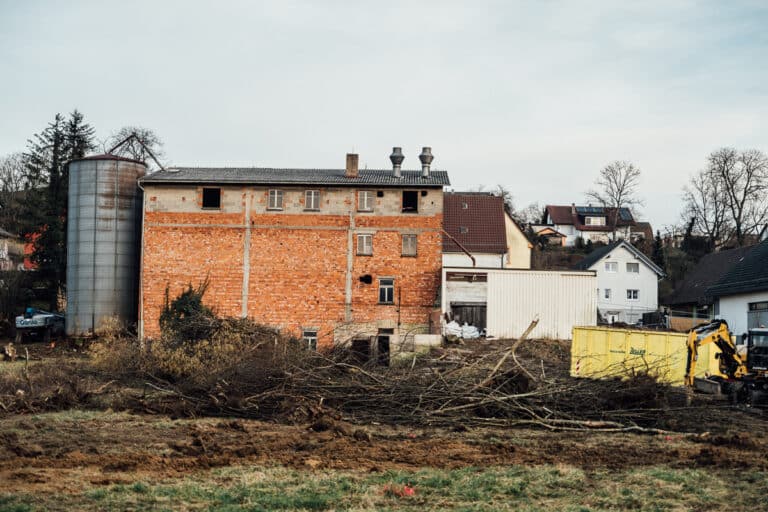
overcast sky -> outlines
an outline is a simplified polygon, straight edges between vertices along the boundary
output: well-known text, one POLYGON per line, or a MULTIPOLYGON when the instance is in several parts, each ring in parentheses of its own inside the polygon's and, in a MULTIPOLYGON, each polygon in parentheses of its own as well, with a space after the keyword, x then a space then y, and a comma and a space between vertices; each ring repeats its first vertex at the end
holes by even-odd
POLYGON ((581 203, 601 167, 615 159, 630 160, 642 169, 643 216, 657 227, 679 221, 681 187, 690 174, 703 166, 708 153, 722 145, 768 150, 768 2, 607 1, 530 2, 302 1, 245 2, 157 1, 44 2, 0 0, 0 155, 24 149, 28 138, 46 126, 56 112, 82 111, 102 138, 124 125, 141 125, 155 130, 165 142, 166 157, 172 165, 255 166, 343 168, 346 152, 359 152, 362 167, 388 168, 391 146, 403 146, 406 168, 417 168, 421 146, 432 145, 436 167, 448 171, 455 190, 502 184, 511 190, 518 205, 581 203))

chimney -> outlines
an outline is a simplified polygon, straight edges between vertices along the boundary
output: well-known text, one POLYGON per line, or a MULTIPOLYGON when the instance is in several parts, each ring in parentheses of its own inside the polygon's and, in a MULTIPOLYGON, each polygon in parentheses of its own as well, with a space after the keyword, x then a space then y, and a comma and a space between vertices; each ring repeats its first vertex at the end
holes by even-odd
POLYGON ((430 171, 430 165, 434 158, 431 152, 431 147, 423 147, 422 152, 419 156, 419 158, 422 164, 422 178, 426 178, 429 177, 430 171))
POLYGON ((345 177, 350 178, 356 178, 359 176, 358 169, 358 164, 359 158, 358 154, 348 153, 346 156, 346 170, 345 177))
POLYGON ((575 216, 576 214, 576 210, 575 203, 572 203, 571 208, 571 214, 575 216))
POLYGON ((401 165, 404 159, 404 155, 402 153, 402 147, 393 147, 392 153, 389 157, 392 163, 393 167, 393 176, 397 178, 401 178, 401 165))

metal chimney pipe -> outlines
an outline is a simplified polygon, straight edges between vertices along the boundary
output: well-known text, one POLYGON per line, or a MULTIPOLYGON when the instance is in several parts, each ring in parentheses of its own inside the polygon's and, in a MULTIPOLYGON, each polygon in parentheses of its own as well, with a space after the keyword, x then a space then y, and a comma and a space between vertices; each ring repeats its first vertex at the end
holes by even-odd
POLYGON ((401 178, 401 165, 405 157, 402 152, 402 147, 393 147, 392 154, 389 156, 393 166, 393 176, 397 178, 401 178))
POLYGON ((429 177, 430 171, 430 167, 434 157, 431 152, 431 147, 423 147, 422 152, 419 156, 419 158, 422 164, 422 178, 426 178, 429 177))

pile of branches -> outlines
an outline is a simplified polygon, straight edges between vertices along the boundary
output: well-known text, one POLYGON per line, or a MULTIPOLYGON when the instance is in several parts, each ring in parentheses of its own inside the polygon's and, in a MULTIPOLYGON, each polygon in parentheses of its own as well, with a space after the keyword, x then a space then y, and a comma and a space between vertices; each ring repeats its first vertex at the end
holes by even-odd
POLYGON ((551 367, 535 357, 535 345, 548 343, 540 340, 527 340, 529 357, 516 356, 517 344, 477 355, 471 351, 450 349, 414 357, 405 363, 392 367, 357 360, 353 354, 342 347, 328 352, 309 351, 285 338, 241 352, 238 358, 205 379, 192 376, 161 376, 145 366, 141 375, 154 393, 143 396, 140 405, 145 411, 187 415, 221 415, 281 421, 304 421, 328 413, 351 422, 454 427, 535 425, 552 429, 584 429, 652 431, 660 425, 659 420, 675 398, 673 390, 645 372, 627 379, 591 380, 569 378, 566 367, 551 367))

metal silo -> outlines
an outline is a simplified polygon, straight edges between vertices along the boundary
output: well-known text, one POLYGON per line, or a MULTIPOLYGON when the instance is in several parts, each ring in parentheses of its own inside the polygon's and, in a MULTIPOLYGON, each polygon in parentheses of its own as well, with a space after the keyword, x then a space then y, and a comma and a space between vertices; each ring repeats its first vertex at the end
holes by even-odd
POLYGON ((78 335, 98 329, 106 318, 115 317, 126 323, 135 323, 137 318, 139 245, 141 233, 142 196, 136 180, 146 174, 146 165, 141 162, 107 154, 83 158, 69 162, 69 188, 67 218, 67 290, 66 331, 68 335, 78 335))

